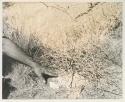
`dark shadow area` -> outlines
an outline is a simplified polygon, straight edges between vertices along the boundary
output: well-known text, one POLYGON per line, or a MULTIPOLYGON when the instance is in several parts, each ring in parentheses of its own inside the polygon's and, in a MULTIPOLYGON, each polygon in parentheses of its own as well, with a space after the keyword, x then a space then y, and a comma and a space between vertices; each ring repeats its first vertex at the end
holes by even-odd
MULTIPOLYGON (((11 79, 7 78, 2 78, 2 97, 3 99, 7 99, 11 91, 14 91, 16 88, 11 85, 10 86, 11 79)), ((13 70, 11 66, 14 61, 14 60, 7 56, 3 54, 2 59, 2 66, 3 64, 2 69, 2 75, 5 76, 9 74, 11 71, 12 73, 12 69, 13 70)))
POLYGON ((42 72, 42 76, 45 80, 45 84, 47 84, 48 79, 51 78, 57 78, 59 76, 51 76, 47 74, 43 73, 42 72))
POLYGON ((4 78, 2 80, 2 99, 7 99, 11 91, 17 90, 16 89, 16 88, 11 85, 10 86, 11 79, 7 78, 8 79, 4 78))
POLYGON ((11 71, 12 73, 12 69, 13 70, 11 66, 14 62, 14 60, 4 54, 3 53, 2 60, 2 66, 3 64, 2 68, 3 66, 2 71, 2 75, 5 76, 9 74, 11 71))

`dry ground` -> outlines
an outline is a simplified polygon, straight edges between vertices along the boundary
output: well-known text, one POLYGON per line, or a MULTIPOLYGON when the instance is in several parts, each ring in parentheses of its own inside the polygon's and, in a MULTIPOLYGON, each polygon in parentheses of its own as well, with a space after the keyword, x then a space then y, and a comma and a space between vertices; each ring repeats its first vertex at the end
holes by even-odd
POLYGON ((47 85, 43 83, 43 81, 34 76, 32 69, 26 66, 16 62, 11 63, 11 65, 6 68, 10 68, 13 70, 6 74, 6 77, 11 79, 10 84, 16 88, 16 90, 10 92, 8 98, 12 99, 33 98, 41 99, 50 98, 74 98, 72 99, 81 98, 122 98, 122 34, 122 3, 107 3, 103 2, 91 3, 45 3, 41 2, 39 3, 14 3, 4 4, 3 9, 3 34, 11 39, 25 51, 29 55, 38 63, 46 67, 50 71, 54 71, 58 73, 59 77, 54 79, 49 79, 47 85))

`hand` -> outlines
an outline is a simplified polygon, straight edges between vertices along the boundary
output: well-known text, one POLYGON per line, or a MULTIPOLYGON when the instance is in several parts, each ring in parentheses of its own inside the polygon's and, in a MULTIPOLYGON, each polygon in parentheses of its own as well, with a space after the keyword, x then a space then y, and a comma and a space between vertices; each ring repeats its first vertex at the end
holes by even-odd
POLYGON ((49 77, 49 78, 53 77, 57 77, 59 76, 55 73, 54 73, 47 71, 48 70, 44 67, 39 66, 41 65, 35 64, 33 65, 34 71, 38 77, 44 77, 44 75, 48 75, 49 77))

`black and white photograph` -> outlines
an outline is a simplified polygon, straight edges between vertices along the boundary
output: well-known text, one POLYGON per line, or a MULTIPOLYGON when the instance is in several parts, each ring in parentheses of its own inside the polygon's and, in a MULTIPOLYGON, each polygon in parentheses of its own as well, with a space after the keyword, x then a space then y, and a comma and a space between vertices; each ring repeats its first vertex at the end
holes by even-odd
POLYGON ((42 99, 83 99, 123 99, 123 56, 122 58, 123 45, 122 41, 123 37, 123 2, 46 2, 42 0, 38 2, 2 2, 2 35, 1 33, 2 42, 2 99, 42 99))

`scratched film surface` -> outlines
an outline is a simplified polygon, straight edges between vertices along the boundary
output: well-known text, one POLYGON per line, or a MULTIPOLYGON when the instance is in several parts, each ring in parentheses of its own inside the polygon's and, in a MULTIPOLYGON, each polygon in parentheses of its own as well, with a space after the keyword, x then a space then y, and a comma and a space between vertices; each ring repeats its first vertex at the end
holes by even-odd
POLYGON ((30 56, 38 63, 42 66, 46 67, 46 70, 52 71, 58 73, 58 77, 56 78, 48 79, 46 84, 41 80, 34 76, 33 69, 25 65, 15 61, 8 57, 3 55, 3 76, 5 77, 3 80, 3 98, 12 99, 77 99, 107 99, 122 98, 122 3, 116 2, 118 3, 113 2, 109 3, 102 2, 86 3, 46 3, 42 2, 38 3, 17 3, 7 2, 3 4, 3 35, 9 38, 21 48, 25 51, 26 54, 30 56))

